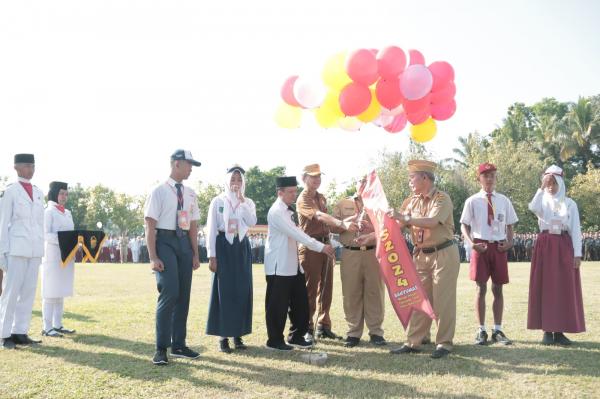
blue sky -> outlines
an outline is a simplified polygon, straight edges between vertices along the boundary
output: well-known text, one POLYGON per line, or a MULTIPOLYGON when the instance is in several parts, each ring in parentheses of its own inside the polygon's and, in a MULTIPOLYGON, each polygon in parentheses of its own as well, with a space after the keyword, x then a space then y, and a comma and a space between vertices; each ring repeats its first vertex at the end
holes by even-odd
POLYGON ((299 174, 304 164, 320 162, 328 180, 346 181, 369 170, 382 150, 401 151, 408 147, 407 129, 395 136, 375 127, 365 127, 355 134, 337 129, 321 130, 308 115, 299 130, 280 130, 272 120, 279 101, 279 88, 288 75, 313 73, 321 69, 328 57, 340 51, 394 45, 421 50, 428 63, 439 59, 455 66, 458 110, 451 120, 439 123, 437 137, 426 146, 439 158, 449 157, 458 137, 475 130, 486 134, 501 122, 509 105, 517 101, 529 104, 550 96, 565 102, 600 93, 600 2, 592 1, 452 1, 383 1, 227 2, 92 0, 88 1, 25 1, 0 3, 0 175, 12 175, 12 157, 15 152, 35 152, 37 161, 36 183, 45 189, 52 179, 87 185, 102 183, 120 191, 139 194, 168 175, 168 157, 175 148, 188 148, 204 165, 193 172, 191 179, 220 183, 226 166, 234 163, 265 168, 284 165, 290 174, 299 174))

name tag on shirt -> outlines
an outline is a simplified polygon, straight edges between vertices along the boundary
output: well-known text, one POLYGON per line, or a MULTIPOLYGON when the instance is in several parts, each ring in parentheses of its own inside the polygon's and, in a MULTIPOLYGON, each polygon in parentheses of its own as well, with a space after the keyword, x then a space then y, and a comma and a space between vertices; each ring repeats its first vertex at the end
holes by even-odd
POLYGON ((228 219, 228 223, 227 230, 228 234, 232 234, 237 235, 238 233, 238 219, 233 217, 230 217, 229 221, 228 219))
POLYGON ((190 222, 188 212, 184 210, 178 210, 177 213, 177 218, 179 227, 183 230, 189 230, 190 228, 190 222))

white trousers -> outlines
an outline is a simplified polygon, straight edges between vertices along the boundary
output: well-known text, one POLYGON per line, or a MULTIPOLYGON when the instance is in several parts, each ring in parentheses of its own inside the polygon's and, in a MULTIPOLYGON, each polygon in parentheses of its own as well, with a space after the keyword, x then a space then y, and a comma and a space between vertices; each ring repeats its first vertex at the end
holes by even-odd
POLYGON ((133 261, 134 263, 138 263, 139 261, 140 250, 132 250, 132 255, 133 261))
POLYGON ((41 262, 41 258, 32 258, 8 256, 8 271, 4 273, 3 287, 3 291, 0 297, 0 338, 7 338, 14 334, 27 334, 29 330, 32 313, 33 304, 35 297, 38 278, 39 267, 41 262))
POLYGON ((62 322, 64 310, 64 298, 46 298, 42 300, 42 309, 43 327, 44 331, 48 331, 53 328, 57 329, 63 326, 62 322))

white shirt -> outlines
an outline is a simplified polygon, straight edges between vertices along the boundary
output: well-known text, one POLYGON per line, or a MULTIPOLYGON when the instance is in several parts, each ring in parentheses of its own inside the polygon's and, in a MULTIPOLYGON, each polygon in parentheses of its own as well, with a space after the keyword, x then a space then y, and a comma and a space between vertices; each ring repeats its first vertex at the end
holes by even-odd
MULTIPOLYGON (((0 200, 0 255, 8 255, 32 258, 37 257, 41 258, 44 254, 44 196, 41 190, 35 186, 32 186, 32 200, 24 188, 18 181, 7 186, 0 200)), ((19 181, 28 182, 28 181, 19 177, 19 181)))
MULTIPOLYGON (((225 232, 226 228, 223 216, 223 212, 224 200, 222 196, 216 196, 210 203, 207 220, 208 237, 207 246, 207 257, 216 257, 216 238, 219 232, 225 232)), ((257 220, 254 201, 246 197, 243 203, 239 203, 238 207, 232 210, 232 216, 238 217, 240 226, 243 224, 247 227, 251 227, 255 225, 257 220)))
POLYGON ((293 212, 289 210, 287 205, 279 197, 274 203, 269 210, 267 218, 268 224, 268 232, 265 249, 265 253, 264 266, 266 275, 293 276, 299 272, 304 273, 303 269, 299 266, 298 255, 298 242, 305 245, 311 250, 318 252, 322 251, 325 245, 304 233, 299 227, 295 225, 292 219, 293 212))
POLYGON ((532 200, 529 204, 529 208, 538 218, 538 223, 540 231, 547 230, 551 230, 551 221, 553 218, 560 219, 561 230, 567 230, 571 238, 575 257, 582 257, 582 236, 579 216, 577 204, 570 198, 565 197, 564 202, 566 206, 566 214, 554 217, 554 210, 550 209, 546 209, 543 205, 543 190, 538 189, 532 200))
POLYGON ((469 225, 471 229, 471 234, 473 238, 491 241, 498 241, 505 240, 507 236, 506 231, 506 226, 515 224, 518 220, 515 210, 510 200, 502 194, 493 191, 491 200, 494 218, 492 225, 488 225, 488 200, 487 193, 483 190, 466 199, 460 221, 462 224, 469 225), (494 225, 497 225, 498 229, 493 229, 494 225))
MULTIPOLYGON (((146 200, 145 206, 144 217, 148 217, 157 221, 156 229, 176 230, 177 206, 177 190, 175 186, 176 181, 170 178, 165 182, 155 187, 146 200)), ((189 220, 191 221, 200 219, 200 213, 196 197, 194 190, 186 186, 182 186, 183 198, 183 210, 187 211, 189 220)))

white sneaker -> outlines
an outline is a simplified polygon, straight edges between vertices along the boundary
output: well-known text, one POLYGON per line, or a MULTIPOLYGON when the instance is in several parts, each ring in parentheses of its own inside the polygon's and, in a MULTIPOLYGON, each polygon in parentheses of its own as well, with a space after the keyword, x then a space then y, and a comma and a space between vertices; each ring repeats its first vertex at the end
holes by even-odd
POLYGON ((64 336, 63 335, 55 329, 53 328, 52 327, 49 331, 42 330, 42 336, 55 337, 59 338, 64 336))

